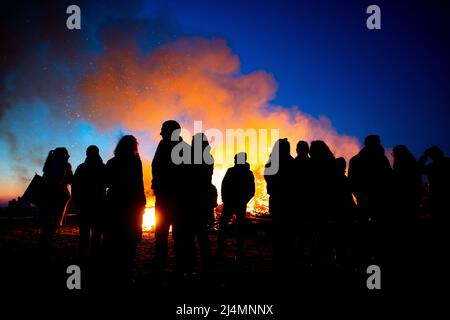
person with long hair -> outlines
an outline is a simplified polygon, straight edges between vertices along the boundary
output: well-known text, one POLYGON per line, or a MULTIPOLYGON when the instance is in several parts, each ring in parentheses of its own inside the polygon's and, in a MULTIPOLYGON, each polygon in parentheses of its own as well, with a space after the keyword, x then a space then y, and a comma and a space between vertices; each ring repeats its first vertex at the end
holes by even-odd
POLYGON ((42 254, 48 256, 51 252, 52 239, 57 229, 61 224, 63 219, 68 201, 70 197, 69 185, 72 183, 73 175, 70 163, 67 161, 70 157, 66 148, 59 147, 50 151, 46 160, 43 170, 43 177, 42 181, 43 187, 43 195, 38 222, 40 227, 39 243, 42 254))
POLYGON ((126 135, 121 138, 116 147, 114 153, 114 157, 109 160, 106 165, 107 197, 107 209, 106 222, 104 236, 104 246, 107 259, 110 265, 108 267, 115 270, 115 277, 120 281, 126 281, 125 285, 132 280, 132 274, 137 245, 141 238, 142 230, 142 218, 146 202, 144 190, 142 164, 138 151, 138 143, 135 137, 131 135, 126 135))
MULTIPOLYGON (((191 213, 186 219, 186 223, 190 224, 192 233, 190 239, 187 239, 187 246, 192 246, 191 250, 195 248, 195 239, 197 239, 201 261, 202 271, 207 271, 208 269, 210 254, 210 240, 208 234, 208 225, 212 225, 214 218, 214 198, 218 197, 212 193, 212 178, 214 167, 214 160, 210 152, 211 148, 205 133, 197 133, 192 137, 191 154, 191 164, 189 167, 190 181, 191 185, 189 198, 191 213)), ((190 258, 189 272, 193 270, 192 265, 195 260, 195 252, 190 258)))

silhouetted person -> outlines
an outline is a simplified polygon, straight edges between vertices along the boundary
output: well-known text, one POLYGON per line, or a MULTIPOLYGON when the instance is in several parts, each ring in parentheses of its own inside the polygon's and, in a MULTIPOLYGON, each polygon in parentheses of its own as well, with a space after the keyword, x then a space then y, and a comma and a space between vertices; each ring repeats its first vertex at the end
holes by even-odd
POLYGON ((146 202, 143 181, 142 163, 138 151, 138 143, 135 137, 131 135, 126 135, 121 138, 114 151, 114 157, 109 160, 106 165, 107 189, 107 207, 106 222, 103 242, 109 265, 104 266, 110 271, 114 271, 113 279, 116 279, 119 285, 128 285, 132 279, 132 274, 137 245, 141 238, 142 228, 142 217, 146 202))
POLYGON ((305 263, 304 258, 305 248, 308 244, 311 234, 310 235, 311 227, 311 206, 312 208, 311 197, 311 160, 309 156, 309 146, 307 142, 302 140, 297 143, 296 149, 297 155, 295 159, 295 168, 296 172, 295 177, 295 197, 297 205, 296 212, 294 216, 294 223, 297 227, 297 233, 296 231, 298 249, 302 262, 305 263))
POLYGON ((414 268, 415 264, 412 260, 415 259, 414 245, 414 241, 416 237, 415 228, 415 220, 418 214, 421 197, 422 183, 419 168, 415 158, 404 145, 396 145, 393 150, 393 200, 392 198, 393 208, 392 213, 388 223, 390 240, 386 250, 389 258, 388 261, 391 264, 390 269, 395 275, 394 283, 403 284, 403 280, 409 281, 411 274, 418 270, 414 268), (403 267, 406 265, 412 266, 407 270, 403 267), (410 274, 405 271, 412 271, 410 274))
POLYGON ((217 252, 219 256, 223 255, 225 238, 226 228, 234 213, 236 217, 237 227, 237 243, 235 255, 238 259, 242 254, 244 242, 244 233, 243 226, 245 222, 245 219, 247 204, 255 194, 255 188, 254 175, 250 169, 250 165, 246 162, 247 156, 245 152, 242 152, 235 155, 234 160, 234 166, 228 169, 222 181, 221 189, 221 193, 223 204, 223 209, 220 218, 218 238, 218 245, 217 252))
POLYGON ((379 136, 375 135, 370 135, 365 138, 364 147, 361 151, 350 160, 348 175, 352 191, 357 201, 358 215, 360 215, 361 228, 365 230, 362 235, 366 238, 369 258, 376 258, 380 256, 382 252, 382 248, 386 239, 384 231, 386 226, 386 218, 388 218, 392 200, 392 170, 389 162, 384 152, 379 136))
POLYGON ((337 172, 336 191, 335 225, 335 245, 337 262, 342 265, 350 266, 353 253, 352 241, 354 241, 356 205, 353 199, 349 180, 346 174, 346 160, 342 157, 336 158, 336 168, 337 172))
POLYGON ((68 187, 72 182, 73 176, 71 166, 68 160, 70 156, 66 148, 60 147, 49 152, 48 156, 43 169, 43 199, 40 210, 39 217, 40 235, 39 240, 41 252, 45 257, 51 253, 52 238, 57 229, 61 224, 70 195, 68 187))
POLYGON ((431 279, 427 279, 427 282, 432 283, 431 288, 441 285, 450 267, 447 256, 448 250, 448 243, 450 243, 449 229, 450 201, 450 158, 444 156, 444 152, 437 146, 433 146, 425 151, 419 160, 419 167, 423 173, 428 177, 430 197, 429 208, 431 214, 432 226, 432 233, 429 237, 431 240, 431 253, 426 264, 422 264, 422 269, 432 275, 431 279), (427 159, 431 159, 431 162, 427 164, 427 159))
POLYGON ((155 240, 155 251, 154 270, 157 277, 162 272, 166 264, 168 249, 168 236, 171 225, 177 263, 177 271, 180 277, 187 271, 186 253, 189 249, 183 248, 183 240, 189 229, 185 226, 189 226, 187 214, 190 213, 186 209, 188 198, 188 192, 187 187, 188 176, 187 165, 174 158, 186 156, 190 163, 190 155, 184 155, 185 150, 190 151, 190 146, 184 142, 180 135, 181 126, 175 121, 171 119, 162 123, 161 133, 162 139, 158 145, 152 163, 152 186, 156 199, 155 205, 156 213, 155 240))
MULTIPOLYGON (((349 180, 346 174, 346 161, 344 157, 336 158, 337 182, 338 202, 338 207, 348 213, 355 208, 355 203, 352 196, 351 188, 349 180)), ((348 216, 348 218, 351 219, 351 215, 348 216)))
POLYGON ((312 142, 310 147, 311 167, 311 188, 312 214, 312 223, 316 241, 316 245, 313 251, 314 263, 317 267, 321 268, 329 266, 334 256, 333 248, 336 231, 336 222, 338 213, 336 207, 338 203, 337 198, 337 169, 335 157, 325 142, 318 140, 312 142))
POLYGON ((295 226, 293 222, 295 213, 295 190, 294 186, 295 180, 295 165, 294 160, 290 154, 290 145, 287 139, 279 139, 274 145, 273 149, 265 168, 265 172, 264 176, 267 183, 267 191, 269 195, 269 210, 272 218, 273 244, 273 266, 277 275, 282 276, 288 276, 293 271, 295 242, 295 226), (271 169, 278 169, 274 171, 271 169))
POLYGON ((75 172, 72 187, 72 200, 78 210, 80 234, 80 256, 85 259, 88 255, 91 244, 92 254, 96 255, 100 247, 103 229, 103 223, 105 211, 106 191, 106 167, 102 159, 99 154, 98 146, 92 145, 86 149, 86 158, 84 162, 78 166, 75 172))
POLYGON ((418 165, 416 159, 404 145, 397 145, 393 150, 393 197, 394 211, 390 220, 398 227, 402 225, 410 225, 416 217, 418 213, 421 197, 422 183, 418 165))
MULTIPOLYGON (((193 136, 191 148, 191 164, 189 168, 190 174, 190 199, 191 213, 188 218, 190 224, 192 229, 192 236, 197 239, 200 253, 202 267, 202 271, 207 271, 210 257, 210 240, 208 234, 208 225, 212 225, 214 220, 214 209, 217 198, 212 187, 212 178, 214 166, 214 160, 210 152, 211 148, 208 142, 206 135, 202 133, 198 133, 193 136)), ((195 258, 195 251, 194 254, 191 258, 195 258)), ((193 265, 195 259, 190 263, 193 265)), ((193 266, 189 269, 193 270, 193 266)))
POLYGON ((368 219, 375 223, 381 223, 386 217, 387 211, 390 204, 391 196, 392 170, 389 161, 385 155, 379 136, 375 135, 370 135, 365 138, 364 148, 350 160, 348 175, 352 191, 356 198, 358 208, 363 211, 368 219))
POLYGON ((430 202, 431 212, 433 219, 437 224, 442 223, 448 224, 450 212, 450 158, 444 156, 443 152, 438 146, 433 146, 425 151, 424 155, 419 160, 419 165, 423 174, 427 175, 430 187, 430 202), (432 163, 425 164, 430 157, 432 163))

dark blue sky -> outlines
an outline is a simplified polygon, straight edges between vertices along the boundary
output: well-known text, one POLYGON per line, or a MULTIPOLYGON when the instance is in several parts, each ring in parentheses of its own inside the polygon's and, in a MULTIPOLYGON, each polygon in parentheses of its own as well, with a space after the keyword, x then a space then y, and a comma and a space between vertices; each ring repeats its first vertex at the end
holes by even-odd
POLYGON ((247 72, 262 68, 274 74, 279 86, 275 102, 285 106, 298 105, 302 110, 315 116, 324 115, 329 117, 339 132, 357 136, 361 141, 367 133, 379 133, 386 147, 402 143, 406 144, 417 154, 429 145, 438 144, 450 153, 450 130, 448 126, 450 99, 449 63, 450 13, 445 2, 427 1, 201 1, 179 1, 170 3, 152 0, 145 3, 142 15, 151 15, 158 11, 163 12, 172 18, 185 34, 219 36, 227 39, 231 47, 240 57, 243 71, 247 72), (371 4, 378 4, 381 9, 382 29, 373 31, 366 28, 366 8, 371 4))

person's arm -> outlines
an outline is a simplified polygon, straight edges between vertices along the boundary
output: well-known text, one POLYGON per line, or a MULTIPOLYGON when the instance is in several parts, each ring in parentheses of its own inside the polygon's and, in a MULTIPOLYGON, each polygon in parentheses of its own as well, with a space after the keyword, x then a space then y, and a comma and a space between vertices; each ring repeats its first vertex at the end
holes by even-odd
POLYGON ((273 189, 273 185, 274 175, 267 174, 267 168, 270 167, 270 164, 268 163, 265 168, 264 177, 267 187, 266 185, 267 193, 270 195, 272 195, 273 189))
POLYGON ((230 177, 230 169, 228 169, 222 181, 221 188, 221 194, 222 202, 228 201, 229 186, 230 182, 229 183, 230 177))
POLYGON ((157 196, 160 189, 160 174, 162 170, 161 167, 161 143, 159 143, 157 148, 152 163, 151 168, 152 166, 152 176, 151 187, 154 192, 155 195, 157 196))
POLYGON ((71 189, 71 192, 72 200, 76 207, 79 207, 80 203, 80 187, 81 173, 82 169, 81 166, 78 166, 73 177, 71 189))
POLYGON ((142 240, 142 235, 143 229, 142 231, 143 216, 145 208, 146 203, 146 199, 143 180, 143 175, 142 162, 139 156, 136 160, 137 172, 137 179, 136 184, 137 190, 137 197, 136 202, 137 208, 136 215, 137 213, 136 221, 137 225, 136 226, 137 238, 138 242, 142 240))
POLYGON ((72 184, 73 183, 73 179, 74 175, 72 169, 72 167, 70 163, 67 163, 66 168, 65 177, 66 181, 64 181, 68 184, 72 184))
POLYGON ((248 195, 247 202, 251 200, 254 197, 255 193, 255 182, 254 175, 252 171, 249 171, 248 180, 248 195))
POLYGON ((142 209, 145 207, 146 203, 146 199, 144 186, 143 177, 143 173, 142 162, 140 158, 138 158, 137 161, 138 176, 137 187, 138 196, 139 206, 143 208, 142 209))

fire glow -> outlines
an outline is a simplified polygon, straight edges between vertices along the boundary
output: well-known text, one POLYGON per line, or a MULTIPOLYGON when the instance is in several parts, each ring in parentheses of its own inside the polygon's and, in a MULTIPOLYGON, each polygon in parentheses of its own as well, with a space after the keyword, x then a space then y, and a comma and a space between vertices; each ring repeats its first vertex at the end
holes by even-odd
POLYGON ((145 231, 153 231, 156 225, 156 220, 155 207, 146 207, 144 210, 143 220, 142 225, 142 230, 145 231))

